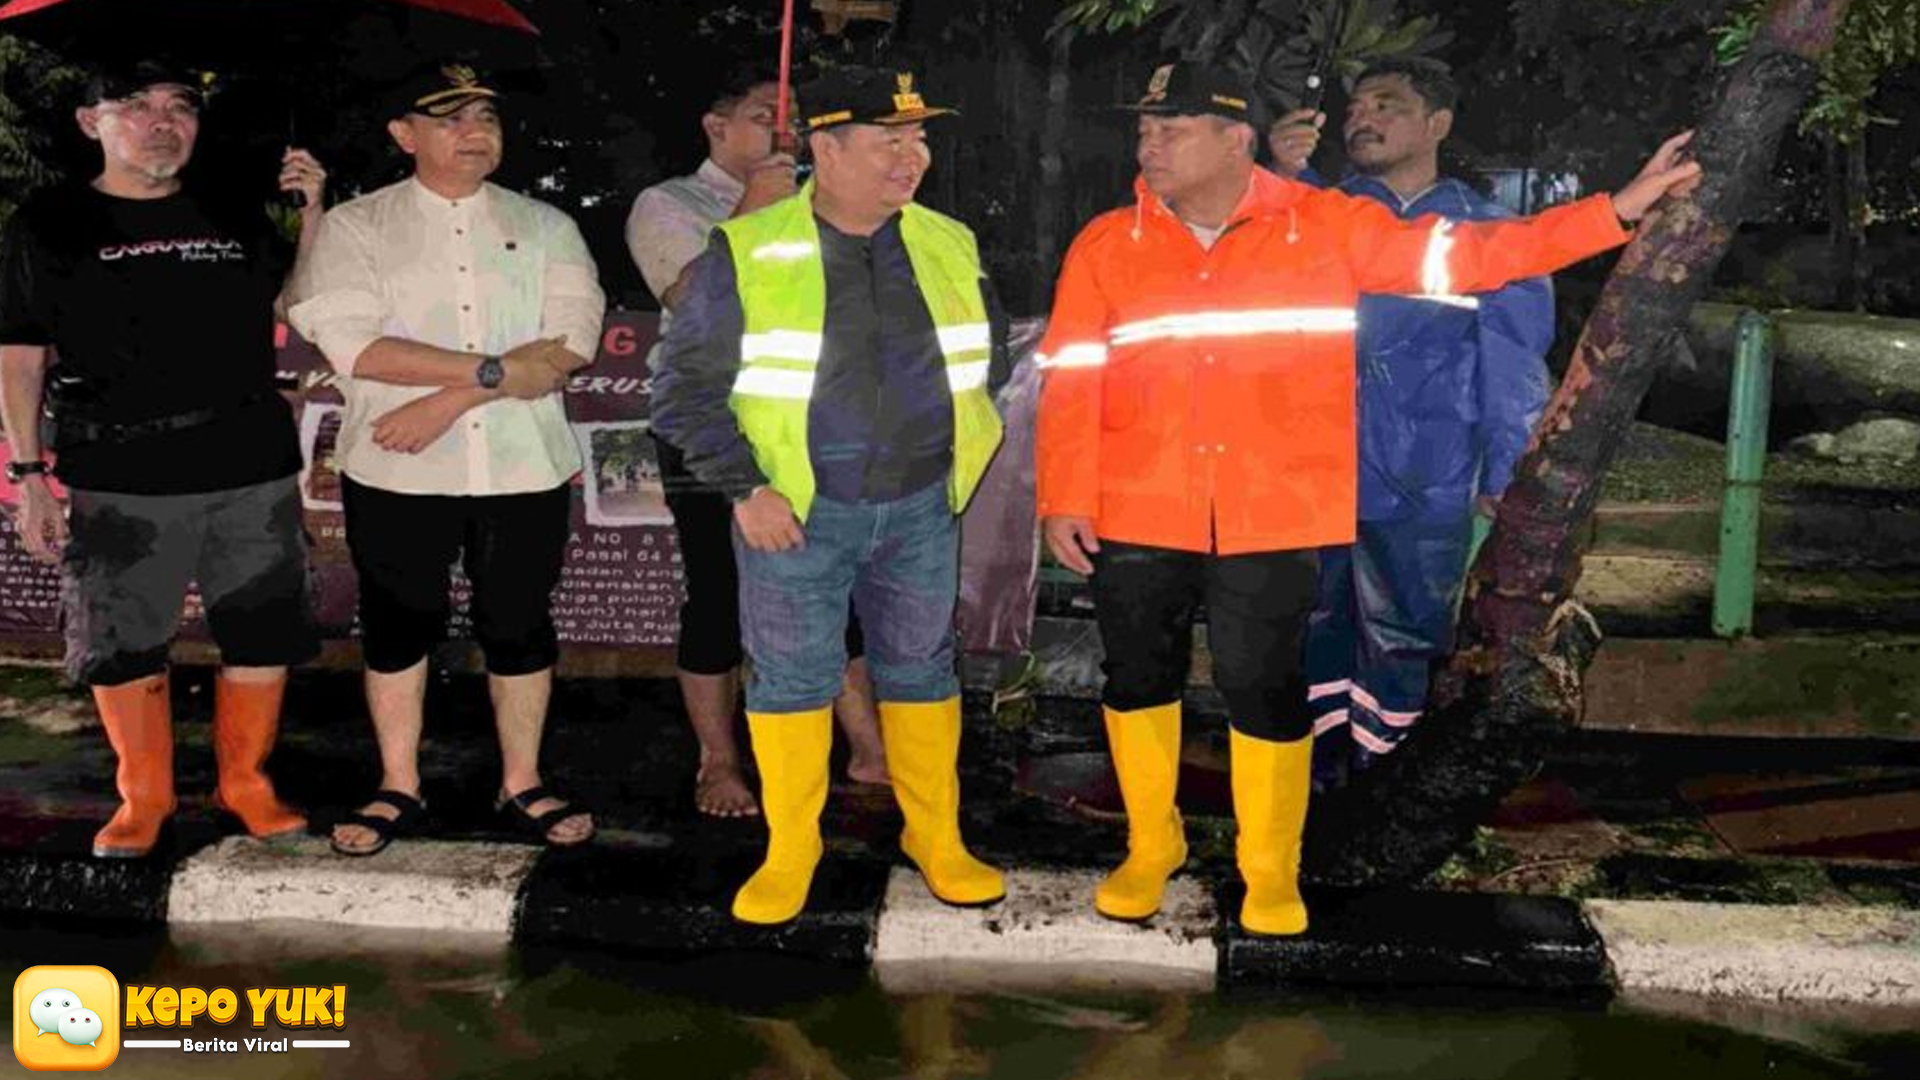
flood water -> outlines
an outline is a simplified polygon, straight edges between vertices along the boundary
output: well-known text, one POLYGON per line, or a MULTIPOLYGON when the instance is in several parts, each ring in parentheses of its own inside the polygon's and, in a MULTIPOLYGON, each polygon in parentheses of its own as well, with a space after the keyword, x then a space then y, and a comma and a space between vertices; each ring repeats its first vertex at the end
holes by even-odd
MULTIPOLYGON (((99 964, 127 985, 234 989, 242 1005, 231 1025, 137 1031, 122 1038, 345 1040, 347 1048, 214 1052, 123 1047, 109 1072, 115 1077, 487 1077, 793 1078, 1263 1078, 1271 1080, 1395 1077, 1551 1080, 1766 1077, 1770 1080, 1920 1076, 1920 1030, 1912 1013, 1741 1007, 1712 1007, 1682 999, 1656 1004, 1517 1001, 1462 993, 1386 998, 1376 995, 1225 995, 1086 988, 1071 991, 979 988, 962 993, 901 992, 868 972, 834 970, 761 956, 725 956, 661 965, 599 954, 514 951, 499 943, 453 936, 280 925, 89 934, 0 924, 0 965, 9 979, 35 964, 99 964), (345 1016, 337 1031, 250 1030, 246 989, 308 985, 349 987, 345 1016)), ((0 1071, 27 1074, 7 1055, 0 1071)))

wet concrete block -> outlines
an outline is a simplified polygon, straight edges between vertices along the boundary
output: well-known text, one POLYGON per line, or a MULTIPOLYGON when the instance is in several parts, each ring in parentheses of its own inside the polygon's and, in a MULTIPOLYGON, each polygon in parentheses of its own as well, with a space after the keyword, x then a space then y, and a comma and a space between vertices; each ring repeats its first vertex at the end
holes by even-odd
POLYGON ((174 862, 170 857, 156 856, 140 859, 103 860, 84 853, 13 851, 0 855, 0 910, 10 915, 27 915, 65 919, 164 924, 168 918, 168 897, 174 862))
POLYGON ((733 894, 762 861, 759 849, 656 847, 547 853, 525 885, 515 930, 516 942, 531 945, 564 944, 608 947, 639 954, 676 955, 731 951, 774 952, 836 963, 865 965, 869 959, 889 869, 886 863, 829 853, 816 872, 806 908, 796 920, 779 927, 755 927, 735 921, 728 912, 733 894))
POLYGON ((1274 987, 1308 984, 1397 987, 1502 987, 1538 993, 1592 994, 1608 986, 1607 956, 1602 943, 1575 902, 1558 898, 1460 893, 1308 889, 1310 929, 1296 938, 1251 936, 1236 922, 1244 888, 1235 880, 1219 887, 1218 900, 1222 916, 1221 984, 1232 987, 1274 987))
POLYGON ((379 855, 355 858, 336 855, 323 838, 309 837, 269 843, 235 836, 184 862, 172 882, 169 917, 173 923, 233 923, 272 919, 297 919, 334 925, 509 934, 517 895, 540 850, 529 846, 446 841, 418 842, 399 840, 379 855))
POLYGON ((1767 1000, 1843 1001, 1888 1006, 1920 1006, 1920 912, 1893 909, 1739 905, 1671 902, 1592 900, 1584 906, 1606 944, 1622 990, 1680 992, 1705 996, 1767 1000))
POLYGON ((877 976, 889 988, 1072 983, 1198 989, 1211 989, 1218 963, 1214 934, 1218 922, 1212 896, 1204 884, 1186 877, 1171 881, 1160 913, 1146 923, 1126 924, 1102 918, 1091 903, 1102 872, 1020 869, 1007 871, 1008 897, 995 906, 976 909, 954 908, 937 901, 914 870, 896 867, 890 879, 873 958, 877 976))

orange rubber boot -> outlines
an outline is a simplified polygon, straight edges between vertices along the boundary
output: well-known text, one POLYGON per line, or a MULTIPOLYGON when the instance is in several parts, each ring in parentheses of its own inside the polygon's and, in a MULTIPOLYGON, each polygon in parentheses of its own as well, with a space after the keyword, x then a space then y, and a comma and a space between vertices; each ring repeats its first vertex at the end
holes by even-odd
POLYGON ((173 744, 168 683, 164 676, 156 680, 144 679, 115 686, 95 686, 92 693, 109 741, 117 755, 116 785, 122 801, 114 816, 94 837, 93 855, 103 858, 139 858, 149 853, 157 841, 160 830, 176 807, 173 779, 173 744))
POLYGON ((237 817, 253 837, 271 837, 305 830, 306 818, 280 801, 263 767, 275 744, 286 682, 284 677, 268 682, 240 682, 222 674, 216 680, 213 737, 218 773, 216 805, 237 817))

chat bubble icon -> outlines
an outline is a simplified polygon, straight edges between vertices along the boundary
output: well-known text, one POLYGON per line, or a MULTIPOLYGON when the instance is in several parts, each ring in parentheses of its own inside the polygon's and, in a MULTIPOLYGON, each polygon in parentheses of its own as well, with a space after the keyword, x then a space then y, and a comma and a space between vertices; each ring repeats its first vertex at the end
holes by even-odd
POLYGON ((68 1044, 94 1046, 102 1033, 102 1024, 97 1014, 91 1010, 82 1008, 64 1012, 59 1021, 59 1034, 68 1044))
POLYGON ((37 1029, 36 1036, 43 1034, 60 1034, 60 1019, 70 1011, 81 1007, 79 996, 70 991, 58 988, 49 988, 34 996, 30 1002, 29 1015, 37 1029))

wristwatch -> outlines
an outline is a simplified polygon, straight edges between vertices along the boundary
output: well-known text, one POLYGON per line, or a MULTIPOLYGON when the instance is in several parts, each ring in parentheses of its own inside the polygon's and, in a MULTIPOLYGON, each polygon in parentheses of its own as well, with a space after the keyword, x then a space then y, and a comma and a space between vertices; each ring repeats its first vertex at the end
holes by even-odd
POLYGON ((8 461, 5 466, 5 474, 8 481, 17 484, 30 475, 46 475, 49 471, 49 466, 46 461, 37 459, 28 461, 8 461))
POLYGON ((475 370, 476 383, 482 388, 497 389, 504 380, 505 372, 502 358, 495 355, 487 355, 482 358, 475 370))

